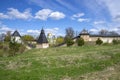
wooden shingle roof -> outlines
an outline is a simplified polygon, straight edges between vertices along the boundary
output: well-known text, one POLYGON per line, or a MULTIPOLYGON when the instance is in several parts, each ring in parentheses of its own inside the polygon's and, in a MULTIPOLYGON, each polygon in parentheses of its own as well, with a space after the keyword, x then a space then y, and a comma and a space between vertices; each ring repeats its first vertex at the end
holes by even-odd
POLYGON ((42 29, 39 37, 37 41, 37 43, 41 44, 44 43, 48 43, 48 41, 45 34, 44 30, 42 29))

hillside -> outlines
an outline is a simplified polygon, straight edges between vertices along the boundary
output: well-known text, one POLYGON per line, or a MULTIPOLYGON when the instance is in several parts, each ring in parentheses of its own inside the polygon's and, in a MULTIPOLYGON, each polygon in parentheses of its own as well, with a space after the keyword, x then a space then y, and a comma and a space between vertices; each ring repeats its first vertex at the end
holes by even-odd
POLYGON ((19 54, 13 57, 0 57, 0 80, 96 80, 120 80, 120 45, 105 45, 103 46, 92 46, 74 47, 62 47, 43 49, 34 49, 27 51, 22 54, 19 54))

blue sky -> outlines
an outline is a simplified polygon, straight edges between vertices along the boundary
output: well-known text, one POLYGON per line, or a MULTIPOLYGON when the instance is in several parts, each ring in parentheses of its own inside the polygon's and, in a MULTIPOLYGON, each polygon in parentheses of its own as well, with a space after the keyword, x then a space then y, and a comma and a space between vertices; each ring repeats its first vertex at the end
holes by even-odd
POLYGON ((102 29, 106 29, 110 31, 115 31, 119 33, 120 33, 120 4, 119 6, 120 0, 77 0, 0 0, 0 33, 3 33, 10 30, 11 31, 18 30, 22 36, 23 35, 26 34, 39 35, 40 31, 42 27, 45 29, 46 33, 51 33, 57 36, 61 35, 64 36, 65 34, 65 29, 69 27, 71 27, 76 31, 79 33, 84 28, 91 32, 95 33, 102 29))

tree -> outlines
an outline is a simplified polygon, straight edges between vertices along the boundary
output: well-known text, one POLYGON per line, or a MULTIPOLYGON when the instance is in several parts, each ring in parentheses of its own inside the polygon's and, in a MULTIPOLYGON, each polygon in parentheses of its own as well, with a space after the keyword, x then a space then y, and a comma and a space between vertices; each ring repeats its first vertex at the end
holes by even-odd
POLYGON ((66 33, 65 40, 67 38, 71 38, 71 40, 74 36, 74 31, 72 27, 68 27, 70 28, 66 28, 66 33))
POLYGON ((120 35, 118 33, 114 31, 113 31, 108 32, 112 35, 120 35))
POLYGON ((112 43, 115 45, 118 44, 120 44, 120 40, 113 39, 112 43))
POLYGON ((11 41, 11 31, 7 31, 5 38, 6 43, 7 42, 11 41))
POLYGON ((56 44, 60 44, 64 42, 64 38, 62 36, 58 36, 56 40, 56 44))
POLYGON ((26 35, 22 36, 22 39, 25 41, 33 41, 34 39, 34 37, 30 35, 26 35))
POLYGON ((99 31, 99 34, 101 35, 105 35, 109 32, 107 30, 103 29, 99 31))
POLYGON ((9 50, 10 54, 10 55, 14 56, 16 53, 17 52, 19 51, 19 47, 22 45, 18 43, 15 41, 15 37, 13 40, 9 42, 9 48, 10 52, 9 50))
POLYGON ((98 45, 101 45, 103 42, 99 37, 96 41, 97 46, 98 45))
POLYGON ((67 38, 66 40, 67 46, 71 46, 75 43, 74 42, 71 38, 67 38))
POLYGON ((74 41, 72 39, 74 36, 74 31, 72 27, 68 27, 70 28, 66 28, 66 34, 65 39, 64 39, 67 44, 67 46, 70 46, 74 44, 74 41))
POLYGON ((79 46, 83 46, 84 44, 84 39, 82 38, 78 38, 77 41, 77 45, 79 46))

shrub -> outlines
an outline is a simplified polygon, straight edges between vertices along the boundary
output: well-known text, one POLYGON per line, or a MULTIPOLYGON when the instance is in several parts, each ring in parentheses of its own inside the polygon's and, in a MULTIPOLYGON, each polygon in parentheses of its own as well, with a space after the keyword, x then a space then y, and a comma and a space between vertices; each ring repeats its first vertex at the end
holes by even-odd
POLYGON ((79 38, 78 40, 77 38, 77 45, 79 46, 83 46, 84 44, 84 39, 83 38, 79 38))
POLYGON ((67 46, 71 46, 75 43, 74 42, 71 38, 67 38, 66 40, 67 46))
POLYGON ((97 46, 98 45, 101 45, 103 42, 99 37, 96 41, 97 46))
POLYGON ((14 38, 12 42, 11 40, 9 43, 9 47, 10 57, 12 55, 13 57, 16 53, 17 52, 19 51, 19 48, 21 44, 20 44, 14 41, 16 40, 14 38))
POLYGON ((26 49, 27 48, 23 45, 20 45, 19 49, 19 53, 23 53, 26 49))
POLYGON ((115 45, 120 43, 120 41, 118 40, 113 39, 112 43, 115 45))
POLYGON ((3 49, 3 45, 1 41, 0 44, 0 49, 3 49))

